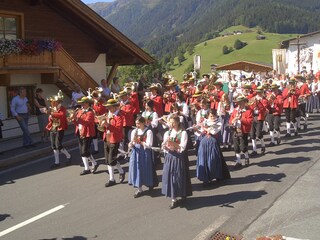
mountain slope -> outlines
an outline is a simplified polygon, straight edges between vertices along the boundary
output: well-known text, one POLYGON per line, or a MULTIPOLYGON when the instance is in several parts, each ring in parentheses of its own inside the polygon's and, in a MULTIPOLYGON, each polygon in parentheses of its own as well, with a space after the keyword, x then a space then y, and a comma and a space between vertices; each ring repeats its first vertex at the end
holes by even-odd
POLYGON ((218 32, 230 26, 241 24, 248 27, 260 26, 264 31, 280 33, 298 33, 302 34, 318 30, 320 29, 320 1, 316 0, 284 0, 280 1, 274 0, 166 0, 117 0, 113 2, 104 5, 90 5, 94 10, 140 46, 143 47, 151 53, 160 56, 174 51, 183 43, 190 43, 212 38, 218 32))

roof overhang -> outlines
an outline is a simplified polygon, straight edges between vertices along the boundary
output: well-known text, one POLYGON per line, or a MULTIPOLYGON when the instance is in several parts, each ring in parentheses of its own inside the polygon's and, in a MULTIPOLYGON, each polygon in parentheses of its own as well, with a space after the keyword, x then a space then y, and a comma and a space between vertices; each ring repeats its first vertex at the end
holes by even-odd
POLYGON ((288 49, 289 47, 290 42, 295 41, 297 41, 299 37, 299 40, 304 38, 307 37, 312 36, 318 34, 320 34, 320 31, 314 31, 316 32, 312 32, 304 35, 298 36, 296 38, 292 38, 285 40, 281 42, 281 48, 284 49, 288 49))
POLYGON ((245 61, 238 61, 236 62, 220 66, 217 67, 216 70, 240 70, 248 72, 252 72, 267 71, 271 71, 272 69, 272 67, 267 65, 261 64, 245 61))
POLYGON ((156 61, 149 54, 144 51, 128 38, 95 12, 80 0, 43 0, 44 3, 56 10, 80 29, 88 34, 98 43, 102 50, 107 55, 106 62, 107 65, 113 65, 117 64, 122 65, 139 65, 150 64, 156 61))

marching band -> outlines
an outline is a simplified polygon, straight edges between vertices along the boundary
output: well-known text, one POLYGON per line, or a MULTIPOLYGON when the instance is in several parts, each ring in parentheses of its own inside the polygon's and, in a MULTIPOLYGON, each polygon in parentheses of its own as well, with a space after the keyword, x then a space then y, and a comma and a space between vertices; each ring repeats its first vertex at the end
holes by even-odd
POLYGON ((162 193, 171 199, 170 210, 176 207, 192 194, 189 170, 188 149, 195 148, 197 159, 196 177, 206 186, 212 182, 230 178, 230 173, 223 156, 223 151, 234 149, 235 161, 233 168, 237 170, 250 165, 249 157, 258 155, 257 146, 259 140, 261 147, 261 154, 267 153, 263 134, 269 133, 270 137, 269 147, 281 144, 281 117, 284 111, 286 126, 285 138, 298 135, 301 125, 301 120, 304 120, 304 129, 307 129, 308 107, 309 98, 312 102, 320 87, 299 74, 281 82, 271 78, 257 80, 254 73, 252 78, 241 78, 238 82, 233 79, 225 82, 217 71, 210 74, 203 74, 202 79, 197 81, 193 73, 184 74, 181 84, 172 76, 167 74, 163 76, 164 85, 152 83, 146 91, 143 99, 139 99, 137 82, 126 83, 122 90, 109 96, 102 94, 103 88, 88 89, 87 96, 82 96, 75 101, 73 109, 67 109, 61 105, 63 98, 62 91, 48 99, 51 107, 47 111, 49 122, 46 129, 50 132, 50 138, 55 160, 52 169, 60 166, 60 152, 66 156, 68 166, 71 162, 71 155, 63 146, 64 131, 68 126, 68 122, 74 124, 79 142, 80 153, 84 167, 80 175, 94 174, 99 166, 92 155, 99 152, 97 139, 102 138, 104 145, 104 156, 109 178, 105 186, 110 187, 116 184, 114 169, 118 170, 120 184, 125 181, 125 172, 120 163, 124 159, 129 162, 128 183, 135 188, 134 199, 143 195, 143 185, 148 187, 149 191, 158 186, 157 167, 161 162, 161 156, 164 157, 162 181, 162 193), (251 141, 252 151, 249 155, 249 137, 251 141), (241 153, 244 153, 244 166, 241 160, 241 153), (143 100, 143 109, 138 103, 143 100), (94 151, 90 152, 92 142, 94 151))

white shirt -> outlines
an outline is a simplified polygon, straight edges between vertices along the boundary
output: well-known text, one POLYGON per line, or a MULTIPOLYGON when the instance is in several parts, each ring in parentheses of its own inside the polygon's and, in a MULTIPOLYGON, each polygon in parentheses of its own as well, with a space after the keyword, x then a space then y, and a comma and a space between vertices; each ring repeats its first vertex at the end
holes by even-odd
POLYGON ((202 118, 207 117, 209 110, 210 109, 201 109, 197 112, 196 117, 196 123, 199 124, 201 122, 202 118))
MULTIPOLYGON (((144 148, 151 148, 153 143, 153 134, 151 130, 146 128, 143 130, 137 128, 135 129, 131 132, 131 142, 133 140, 134 140, 136 133, 139 136, 143 135, 145 132, 146 136, 146 141, 141 143, 144 148)), ((131 147, 133 144, 134 143, 130 142, 131 147)))
POLYGON ((164 135, 164 139, 163 143, 167 142, 169 138, 169 136, 172 140, 173 139, 181 132, 181 137, 179 147, 180 145, 180 150, 177 151, 179 152, 183 152, 186 148, 188 138, 187 133, 186 131, 179 130, 178 132, 174 129, 171 130, 167 131, 164 135), (170 132, 170 136, 169 135, 170 132))
POLYGON ((149 118, 152 113, 151 120, 151 124, 152 128, 156 128, 158 125, 158 114, 155 112, 145 111, 142 113, 142 117, 146 118, 144 119, 149 119, 149 118))

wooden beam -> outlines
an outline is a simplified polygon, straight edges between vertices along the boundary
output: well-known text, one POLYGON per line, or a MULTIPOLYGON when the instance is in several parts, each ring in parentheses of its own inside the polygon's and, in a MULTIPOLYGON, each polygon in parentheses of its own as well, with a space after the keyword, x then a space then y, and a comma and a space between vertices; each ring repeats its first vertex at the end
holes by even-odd
POLYGON ((0 86, 10 86, 10 82, 11 76, 10 74, 1 74, 0 77, 0 86))
POLYGON ((41 83, 44 84, 55 84, 57 81, 58 77, 58 73, 56 72, 54 73, 41 73, 41 83))
POLYGON ((111 69, 108 76, 107 77, 107 86, 109 86, 112 80, 116 74, 116 71, 119 65, 120 64, 114 64, 111 69))

